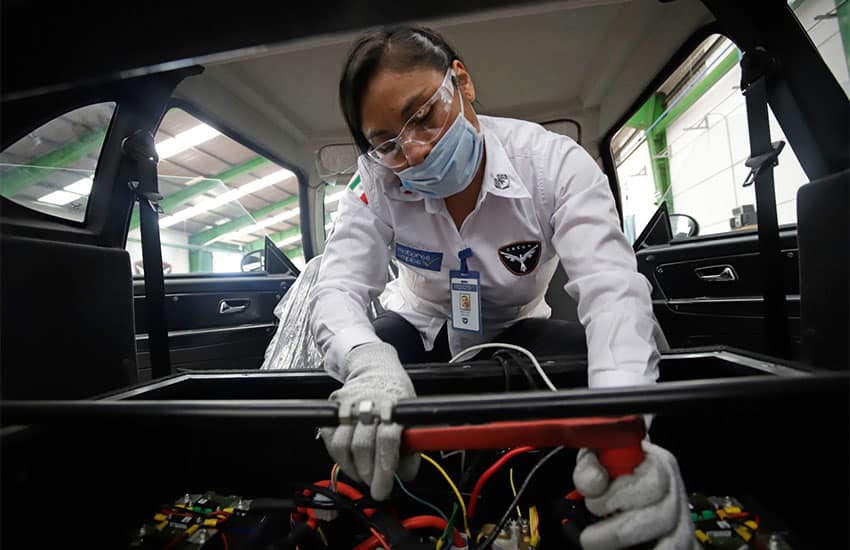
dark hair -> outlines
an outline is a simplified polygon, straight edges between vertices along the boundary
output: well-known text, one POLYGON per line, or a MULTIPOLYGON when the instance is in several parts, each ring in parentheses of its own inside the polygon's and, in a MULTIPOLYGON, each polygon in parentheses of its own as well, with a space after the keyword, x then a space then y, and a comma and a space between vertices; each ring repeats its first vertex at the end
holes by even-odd
POLYGON ((369 82, 379 68, 403 72, 422 67, 431 67, 444 73, 454 60, 460 58, 444 38, 432 30, 424 27, 406 26, 397 26, 370 32, 359 38, 354 44, 349 53, 340 79, 339 92, 341 108, 350 132, 358 148, 364 153, 369 149, 370 145, 361 129, 361 110, 364 92, 369 82))

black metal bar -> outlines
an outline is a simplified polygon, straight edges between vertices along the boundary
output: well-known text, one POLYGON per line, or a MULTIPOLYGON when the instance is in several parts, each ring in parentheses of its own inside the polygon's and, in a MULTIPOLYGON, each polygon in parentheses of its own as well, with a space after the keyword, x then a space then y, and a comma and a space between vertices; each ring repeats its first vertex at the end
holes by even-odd
POLYGON ((7 401, 0 405, 0 415, 4 426, 19 425, 54 425, 125 424, 129 422, 143 422, 160 423, 165 420, 214 421, 266 421, 309 422, 318 425, 332 425, 338 422, 337 406, 329 401, 307 400, 204 400, 140 401, 7 401))
MULTIPOLYGON (((847 399, 850 371, 793 376, 749 376, 731 380, 672 382, 636 387, 567 390, 555 392, 527 392, 511 394, 461 395, 446 397, 423 397, 397 404, 393 419, 407 426, 563 417, 604 416, 649 413, 688 413, 707 410, 712 405, 728 410, 764 409, 773 406, 815 406, 847 399)), ((281 431, 287 427, 279 421, 304 422, 311 426, 338 424, 337 408, 332 402, 316 400, 215 400, 177 401, 8 401, 0 404, 0 417, 5 425, 80 425, 113 423, 122 424, 133 421, 156 422, 159 426, 170 420, 199 421, 270 421, 281 431)))
POLYGON ((652 385, 619 388, 570 390, 555 392, 531 392, 509 395, 501 394, 458 396, 451 400, 439 397, 422 397, 413 401, 398 403, 393 419, 406 426, 466 422, 480 422, 542 418, 605 416, 652 413, 672 413, 676 414, 706 412, 712 405, 727 410, 763 409, 772 406, 800 406, 807 399, 817 403, 829 403, 832 397, 847 400, 850 372, 780 377, 754 376, 737 378, 733 380, 670 382, 652 385))

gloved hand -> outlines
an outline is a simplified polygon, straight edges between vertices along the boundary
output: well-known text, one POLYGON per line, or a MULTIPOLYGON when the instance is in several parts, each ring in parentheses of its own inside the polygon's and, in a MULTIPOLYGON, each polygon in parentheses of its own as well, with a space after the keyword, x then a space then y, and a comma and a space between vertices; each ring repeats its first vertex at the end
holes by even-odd
POLYGON ((647 441, 643 441, 644 460, 630 475, 624 475, 609 483, 608 473, 600 464, 595 453, 587 449, 580 449, 573 477, 576 488, 584 497, 588 510, 598 517, 612 516, 586 527, 581 534, 580 538, 583 550, 608 550, 625 548, 646 542, 656 541, 655 550, 679 550, 699 548, 690 516, 684 484, 675 457, 668 451, 647 441))
MULTIPOLYGON (((346 474, 353 479, 369 485, 372 498, 382 501, 388 497, 392 489, 396 470, 402 479, 411 480, 416 474, 419 464, 419 454, 399 458, 402 428, 398 423, 378 423, 366 424, 358 423, 320 430, 328 452, 346 474)), ((395 347, 382 342, 365 344, 352 349, 344 358, 343 369, 347 374, 343 387, 331 394, 330 399, 347 408, 368 400, 373 402, 374 411, 402 399, 415 397, 415 391, 411 381, 400 362, 395 347)))

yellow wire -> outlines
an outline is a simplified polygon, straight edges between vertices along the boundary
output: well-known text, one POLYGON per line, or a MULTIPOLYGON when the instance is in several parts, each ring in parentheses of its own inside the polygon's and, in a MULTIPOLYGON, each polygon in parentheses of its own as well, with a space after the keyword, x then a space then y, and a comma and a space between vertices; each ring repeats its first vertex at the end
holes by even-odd
POLYGON ((325 547, 329 546, 328 541, 320 526, 317 526, 317 531, 325 547))
POLYGON ((529 508, 529 521, 531 534, 530 541, 531 545, 536 547, 538 544, 540 539, 539 532, 539 518, 538 511, 535 505, 529 508))
POLYGON ((467 537, 471 539, 471 534, 468 523, 466 506, 459 490, 449 476, 441 466, 429 456, 423 453, 420 453, 421 457, 435 467, 443 476, 449 484, 454 492, 460 504, 463 519, 465 534, 466 532, 467 537))
MULTIPOLYGON (((513 468, 510 468, 509 473, 510 484, 514 498, 516 498, 517 494, 516 488, 514 483, 513 468)), ((521 509, 518 504, 516 507, 519 520, 522 519, 521 509)))

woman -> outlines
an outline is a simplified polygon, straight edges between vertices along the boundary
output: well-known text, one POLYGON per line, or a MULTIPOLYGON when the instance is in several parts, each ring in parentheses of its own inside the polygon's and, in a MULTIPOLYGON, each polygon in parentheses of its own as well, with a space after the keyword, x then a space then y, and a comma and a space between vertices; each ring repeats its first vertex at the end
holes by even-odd
MULTIPOLYGON (((475 85, 463 62, 442 37, 425 28, 404 27, 368 33, 356 42, 347 59, 340 84, 340 99, 346 122, 362 155, 350 187, 356 191, 341 200, 335 227, 324 252, 319 279, 311 294, 312 330, 325 358, 325 368, 344 384, 330 397, 346 409, 366 403, 384 411, 398 400, 416 396, 401 362, 447 359, 470 345, 493 341, 513 341, 539 354, 583 352, 586 340, 591 388, 654 383, 658 375, 658 341, 664 341, 652 314, 649 283, 637 272, 634 254, 620 229, 608 181, 587 153, 573 141, 529 122, 476 115, 474 108, 475 85), (564 289, 577 300, 581 325, 552 320, 544 295, 559 260, 571 280, 564 289), (386 313, 370 323, 366 308, 378 294, 386 313), (386 285, 390 253, 398 259, 399 277, 386 285)), ((634 474, 609 484, 592 451, 581 451, 574 475, 575 484, 588 497, 588 507, 602 516, 617 510, 625 511, 584 531, 585 548, 612 548, 656 538, 671 548, 692 547, 693 539, 683 488, 673 456, 646 442, 646 459, 634 474)), ((373 498, 387 498, 397 469, 402 477, 416 473, 416 457, 399 457, 400 426, 389 422, 341 426, 321 432, 331 455, 348 475, 370 485, 373 498)))

